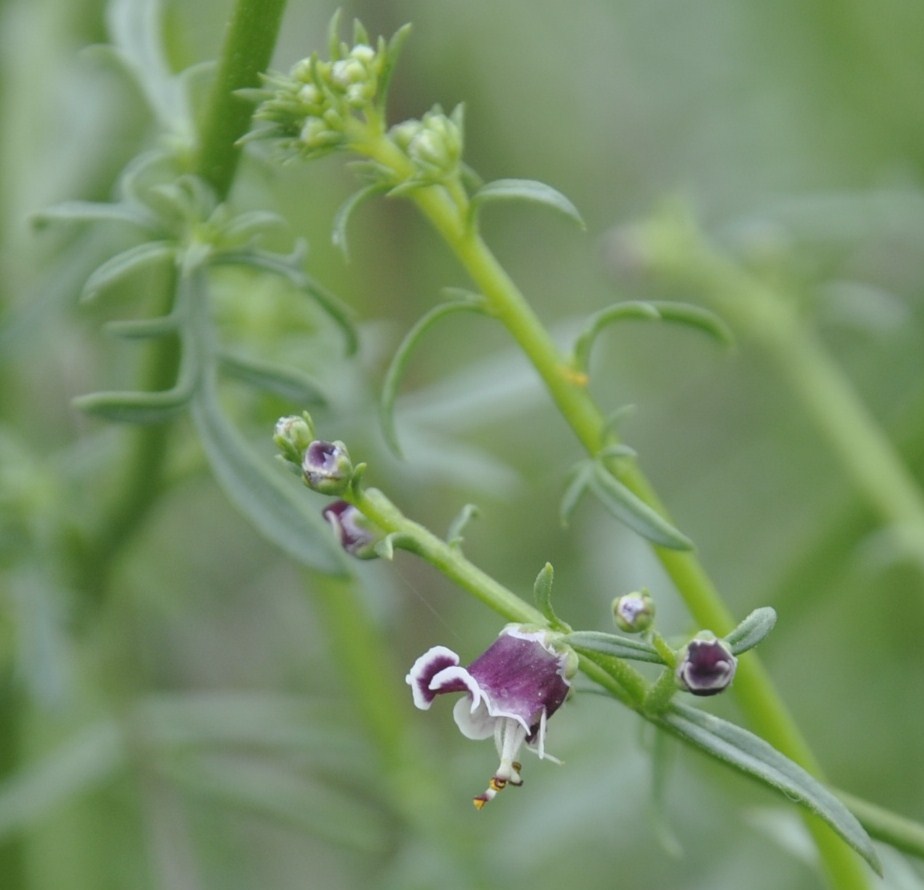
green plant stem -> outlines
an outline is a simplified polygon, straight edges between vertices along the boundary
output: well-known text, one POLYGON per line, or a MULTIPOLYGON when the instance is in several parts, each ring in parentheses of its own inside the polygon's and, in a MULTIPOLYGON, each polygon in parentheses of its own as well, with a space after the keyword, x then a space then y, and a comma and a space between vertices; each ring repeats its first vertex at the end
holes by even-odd
POLYGON ((226 32, 215 80, 202 127, 196 172, 211 184, 221 199, 229 193, 241 154, 237 141, 248 131, 253 107, 234 94, 237 90, 258 86, 259 74, 269 67, 287 0, 238 0, 232 13, 226 32))
MULTIPOLYGON (((221 54, 215 83, 206 109, 194 171, 210 182, 220 199, 226 197, 233 181, 240 152, 236 142, 247 132, 252 109, 233 94, 236 89, 257 84, 259 72, 268 66, 278 33, 285 0, 238 0, 232 15, 221 54)), ((160 493, 173 424, 169 421, 131 431, 134 438, 117 498, 101 521, 94 541, 79 548, 78 586, 88 594, 88 600, 99 602, 106 597, 111 569, 118 554, 143 523, 160 493)), ((142 389, 153 391, 169 388, 174 382, 179 369, 180 349, 176 338, 166 337, 152 343, 148 361, 142 373, 142 389)), ((175 283, 168 290, 162 314, 169 314, 174 302, 175 283)))
MULTIPOLYGON (((439 539, 424 527, 405 517, 378 489, 359 489, 348 498, 385 533, 395 536, 396 545, 423 558, 450 579, 509 621, 547 626, 545 616, 464 557, 459 549, 439 539)), ((639 711, 647 691, 647 683, 637 671, 625 662, 587 652, 579 654, 581 668, 589 678, 605 688, 618 699, 639 711)))
POLYGON ((702 238, 691 220, 671 218, 653 225, 650 240, 653 269, 685 289, 694 288, 740 331, 760 346, 770 358, 841 465, 857 491, 884 523, 901 555, 911 559, 924 571, 924 494, 899 453, 790 300, 776 288, 716 252, 702 238))
POLYGON ((369 618, 368 611, 357 595, 354 579, 310 572, 308 578, 312 599, 324 629, 329 653, 339 666, 338 675, 344 678, 352 698, 381 757, 383 770, 392 776, 401 771, 406 759, 406 744, 403 711, 404 697, 395 687, 393 680, 398 674, 397 670, 388 668, 390 659, 376 628, 369 618))
MULTIPOLYGON (((589 454, 595 455, 616 438, 606 435, 605 419, 589 395, 585 380, 574 374, 570 363, 560 354, 551 336, 458 204, 458 193, 435 186, 412 190, 408 195, 447 243, 487 301, 488 308, 501 321, 540 375, 557 407, 589 454)), ((752 727, 783 754, 821 778, 821 772, 809 748, 756 656, 740 664, 735 687, 740 705, 752 727)), ((733 618, 693 552, 654 547, 656 553, 697 622, 721 636, 734 628, 733 618)), ((805 814, 806 823, 813 836, 831 886, 844 890, 865 890, 869 885, 859 858, 843 844, 834 832, 812 815, 805 814)), ((413 176, 412 164, 388 139, 374 133, 356 141, 355 148, 394 171, 399 181, 413 176)), ((635 466, 621 469, 619 478, 628 488, 667 518, 667 513, 642 471, 635 466)))

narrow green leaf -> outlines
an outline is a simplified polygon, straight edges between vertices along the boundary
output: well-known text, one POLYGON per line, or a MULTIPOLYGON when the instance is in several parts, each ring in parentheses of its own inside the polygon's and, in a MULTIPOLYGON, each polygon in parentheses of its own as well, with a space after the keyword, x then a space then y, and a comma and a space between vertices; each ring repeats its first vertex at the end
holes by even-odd
POLYGON ((221 252, 211 259, 212 265, 241 265, 250 266, 286 278, 297 288, 315 299, 341 330, 346 341, 347 351, 351 354, 355 353, 358 347, 358 336, 353 318, 353 312, 332 293, 318 283, 286 257, 255 248, 245 250, 221 252))
POLYGON ((105 332, 111 336, 126 339, 153 339, 177 332, 181 327, 183 320, 183 315, 178 312, 172 312, 167 315, 141 319, 118 320, 107 322, 104 326, 105 332))
POLYGON ((554 576, 553 566, 547 562, 537 576, 534 583, 533 594, 535 603, 553 628, 567 633, 571 630, 570 626, 561 620, 556 613, 552 604, 552 592, 554 576))
POLYGON ((734 344, 734 335, 722 319, 710 311, 694 305, 660 301, 651 302, 639 301, 628 301, 609 306, 594 314, 589 320, 584 330, 576 340, 574 350, 574 365, 576 370, 587 373, 591 350, 599 334, 612 324, 626 320, 663 321, 686 325, 705 332, 726 345, 734 344))
POLYGON ((744 729, 699 709, 674 701, 666 712, 652 718, 654 722, 703 751, 772 787, 816 814, 827 823, 881 875, 881 866, 869 837, 858 821, 835 795, 803 769, 763 740, 744 729))
POLYGON ((411 328, 399 346, 387 370, 383 384, 380 405, 380 419, 384 437, 391 450, 397 455, 402 455, 394 424, 394 405, 401 379, 414 349, 419 343, 424 334, 440 319, 450 314, 463 311, 485 312, 484 307, 480 302, 466 300, 443 303, 432 308, 411 328))
POLYGON ((229 499, 265 537, 295 559, 320 571, 341 574, 346 574, 346 557, 336 544, 333 535, 320 513, 321 503, 277 469, 273 461, 253 449, 225 417, 218 402, 214 380, 208 375, 192 403, 192 417, 206 455, 217 480, 229 499))
POLYGON ((550 186, 538 181, 518 179, 501 179, 485 184, 471 197, 471 210, 473 222, 477 219, 477 216, 484 204, 514 201, 524 201, 544 205, 556 210, 574 220, 582 229, 586 228, 580 213, 570 200, 550 186))
POLYGON ((589 484, 590 489, 611 514, 642 536, 659 546, 677 550, 688 550, 693 548, 692 542, 663 517, 620 482, 602 464, 596 463, 589 484))
POLYGON ((473 504, 465 504, 449 526, 446 539, 448 544, 456 549, 460 549, 464 539, 462 534, 464 530, 471 521, 479 516, 479 509, 473 504))
POLYGON ((563 641, 576 649, 582 649, 595 652, 614 657, 658 664, 666 664, 654 646, 641 639, 627 637, 595 631, 579 631, 567 635, 563 641))
POLYGON ((571 479, 563 494, 559 509, 560 522, 563 527, 567 527, 574 510, 582 497, 589 487, 594 470, 594 462, 590 460, 584 460, 571 469, 571 479))
POLYGON ((31 216, 33 224, 40 229, 54 223, 83 223, 112 222, 130 225, 153 232, 159 229, 157 218, 137 205, 123 203, 110 203, 83 201, 66 201, 44 209, 31 216))
POLYGON ((218 353, 221 368, 227 374, 258 388, 279 396, 293 403, 312 405, 319 405, 327 403, 321 387, 315 379, 300 370, 246 356, 235 354, 223 350, 218 353))
POLYGON ((753 611, 734 629, 724 638, 731 648, 733 653, 737 655, 752 648, 762 641, 772 631, 777 619, 777 615, 773 607, 762 607, 753 611))
POLYGON ((387 191, 388 185, 381 183, 374 183, 357 191, 344 202, 337 211, 334 217, 332 227, 332 242, 342 253, 345 260, 349 261, 349 254, 347 232, 348 224, 354 211, 367 200, 374 196, 382 194, 387 191))
POLYGON ((0 838, 5 838, 32 825, 66 805, 67 801, 100 786, 124 767, 125 757, 122 735, 117 724, 109 719, 82 728, 54 750, 17 772, 5 776, 0 787, 0 838))
POLYGON ((135 246, 119 253, 102 263, 90 276, 83 287, 80 299, 86 301, 92 299, 101 291, 111 286, 119 280, 150 265, 172 258, 175 254, 175 245, 166 241, 150 241, 135 246))
POLYGON ((270 211, 254 210, 240 213, 231 218, 221 229, 221 237, 223 242, 234 243, 246 242, 253 239, 257 236, 272 231, 285 232, 289 230, 289 224, 280 214, 270 211))

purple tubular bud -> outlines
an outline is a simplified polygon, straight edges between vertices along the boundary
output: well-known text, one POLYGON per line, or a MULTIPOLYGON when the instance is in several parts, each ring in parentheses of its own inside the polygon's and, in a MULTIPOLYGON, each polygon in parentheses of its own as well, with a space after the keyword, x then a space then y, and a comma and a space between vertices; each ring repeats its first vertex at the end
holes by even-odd
POLYGON ((323 494, 334 495, 343 493, 349 485, 353 474, 353 466, 345 445, 340 441, 330 442, 315 440, 309 444, 304 456, 302 467, 306 483, 310 488, 323 494))
POLYGON ((730 685, 736 672, 737 660, 725 642, 711 636, 694 638, 688 645, 683 657, 678 665, 676 675, 679 686, 695 695, 708 696, 720 693, 730 685))
POLYGON ((375 549, 382 536, 356 507, 344 501, 336 501, 323 509, 322 515, 335 531, 341 545, 346 552, 360 559, 371 559, 378 556, 375 549))

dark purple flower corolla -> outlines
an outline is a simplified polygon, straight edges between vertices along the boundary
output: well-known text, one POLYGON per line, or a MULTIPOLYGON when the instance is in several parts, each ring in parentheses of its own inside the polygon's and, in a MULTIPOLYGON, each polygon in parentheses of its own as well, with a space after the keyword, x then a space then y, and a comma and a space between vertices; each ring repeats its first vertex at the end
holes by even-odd
POLYGON ((444 646, 435 646, 418 659, 405 679, 412 689, 415 706, 427 710, 437 695, 445 693, 464 693, 454 708, 454 719, 461 732, 470 739, 484 739, 493 736, 501 762, 484 792, 473 799, 478 810, 508 784, 522 785, 521 766, 516 759, 524 743, 541 757, 550 757, 545 751, 546 723, 568 696, 576 663, 574 653, 566 647, 553 645, 554 635, 545 630, 512 624, 504 628, 495 642, 467 668, 461 667, 459 655, 444 646))
POLYGON ((680 686, 695 695, 708 696, 722 692, 730 685, 736 672, 737 660, 728 645, 708 632, 704 632, 689 642, 677 668, 676 677, 680 686))
POLYGON ((345 444, 339 441, 331 442, 316 440, 311 442, 305 452, 302 465, 305 481, 310 488, 323 494, 335 495, 343 493, 349 485, 353 472, 353 466, 345 444))
POLYGON ((359 509, 345 501, 334 501, 322 510, 322 515, 334 530, 343 549, 355 557, 362 559, 370 559, 377 557, 376 546, 382 538, 382 533, 369 522, 359 509))

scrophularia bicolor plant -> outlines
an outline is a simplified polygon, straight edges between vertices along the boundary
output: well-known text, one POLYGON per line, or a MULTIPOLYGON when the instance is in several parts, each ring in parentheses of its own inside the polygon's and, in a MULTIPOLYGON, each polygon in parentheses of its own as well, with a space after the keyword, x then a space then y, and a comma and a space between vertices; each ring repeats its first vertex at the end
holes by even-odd
POLYGON ((517 758, 524 744, 542 758, 551 758, 545 751, 546 723, 567 698, 577 666, 576 656, 570 648, 555 643, 553 632, 523 625, 511 624, 505 627, 492 645, 466 668, 460 665, 460 656, 444 646, 435 646, 419 657, 406 677, 417 708, 429 709, 436 696, 446 693, 461 693, 465 696, 454 706, 454 720, 464 736, 476 740, 494 737, 500 762, 485 791, 473 799, 475 807, 480 809, 508 785, 522 785, 521 765, 517 758))

